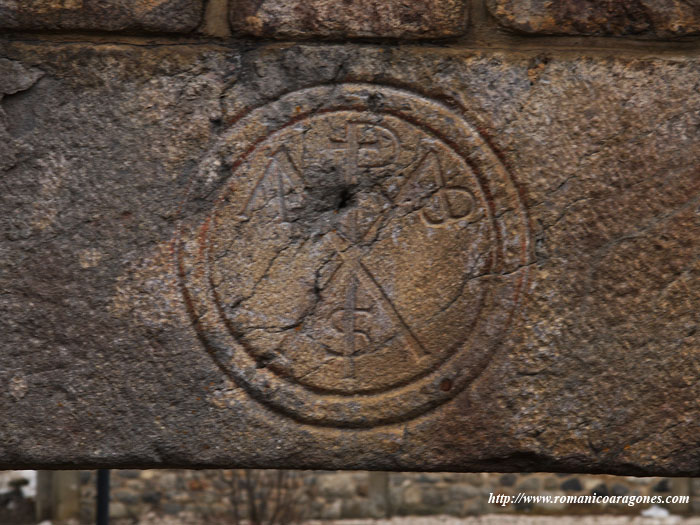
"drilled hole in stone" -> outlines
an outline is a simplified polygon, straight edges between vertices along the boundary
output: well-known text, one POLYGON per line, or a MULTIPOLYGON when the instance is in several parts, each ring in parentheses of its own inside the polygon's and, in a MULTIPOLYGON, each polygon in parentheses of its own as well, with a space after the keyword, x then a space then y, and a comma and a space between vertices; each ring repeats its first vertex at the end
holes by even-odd
POLYGON ((440 390, 444 391, 445 392, 450 391, 452 387, 452 382, 450 379, 446 378, 441 381, 440 386, 440 390))
POLYGON ((338 195, 338 202, 336 206, 337 209, 340 210, 347 208, 351 204, 352 198, 352 194, 348 188, 343 188, 338 195))

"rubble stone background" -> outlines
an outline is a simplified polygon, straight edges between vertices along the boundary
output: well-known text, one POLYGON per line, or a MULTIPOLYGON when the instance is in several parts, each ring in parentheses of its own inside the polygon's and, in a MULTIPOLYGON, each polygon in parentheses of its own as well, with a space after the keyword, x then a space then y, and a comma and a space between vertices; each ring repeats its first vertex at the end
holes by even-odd
MULTIPOLYGON (((117 525, 137 523, 235 523, 249 517, 249 496, 255 494, 263 522, 269 522, 264 513, 281 507, 289 521, 375 520, 396 517, 443 517, 462 518, 493 515, 546 516, 634 516, 658 515, 665 511, 674 516, 697 516, 700 512, 700 482, 690 478, 645 478, 599 475, 582 475, 559 473, 431 473, 295 471, 186 470, 115 470, 111 472, 110 515, 117 525), (515 495, 521 492, 531 495, 549 495, 584 496, 592 494, 618 496, 690 496, 688 503, 656 505, 652 510, 648 504, 629 505, 519 504, 504 506, 488 502, 491 494, 515 495), (251 480, 251 492, 244 485, 251 480)), ((33 523, 37 473, 33 471, 0 471, 0 523, 33 523)), ((72 506, 72 518, 52 521, 56 523, 93 523, 95 518, 96 471, 80 471, 78 499, 72 506)))
MULTIPOLYGON (((561 474, 467 473, 385 473, 316 471, 294 473, 299 481, 291 486, 298 504, 297 515, 305 519, 329 520, 346 519, 375 519, 396 516, 431 516, 444 515, 463 517, 490 514, 582 515, 597 514, 638 516, 648 505, 630 507, 623 505, 522 505, 502 506, 488 503, 489 493, 515 495, 521 491, 530 495, 589 495, 595 492, 600 495, 691 495, 690 504, 664 505, 672 514, 684 515, 700 513, 700 484, 689 479, 649 478, 561 474)), ((242 480, 241 471, 189 470, 119 470, 112 473, 111 511, 114 518, 137 520, 149 515, 171 516, 194 522, 208 520, 214 523, 222 523, 234 513, 231 499, 235 492, 233 485, 235 479, 242 480)), ((94 513, 95 477, 93 470, 81 473, 82 521, 89 522, 94 513)), ((239 491, 241 507, 245 507, 246 496, 239 491)), ((274 480, 273 476, 260 479, 264 482, 274 480)))

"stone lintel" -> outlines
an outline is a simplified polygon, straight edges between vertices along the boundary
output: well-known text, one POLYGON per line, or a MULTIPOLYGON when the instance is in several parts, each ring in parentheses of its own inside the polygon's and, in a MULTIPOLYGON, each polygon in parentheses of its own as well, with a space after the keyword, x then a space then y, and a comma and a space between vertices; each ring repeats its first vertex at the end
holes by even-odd
POLYGON ((0 317, 0 468, 110 468, 231 467, 403 470, 607 472, 628 475, 699 476, 700 364, 700 94, 698 57, 521 52, 416 46, 305 44, 269 46, 137 45, 22 42, 0 42, 0 317))

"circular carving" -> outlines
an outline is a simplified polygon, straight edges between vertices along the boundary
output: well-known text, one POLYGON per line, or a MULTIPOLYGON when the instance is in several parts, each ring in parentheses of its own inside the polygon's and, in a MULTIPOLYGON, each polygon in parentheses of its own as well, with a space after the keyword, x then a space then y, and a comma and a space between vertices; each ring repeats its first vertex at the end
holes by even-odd
POLYGON ((454 396, 481 372, 509 324, 523 281, 530 240, 526 215, 516 187, 488 145, 461 116, 439 103, 402 90, 367 84, 343 84, 296 91, 253 111, 236 123, 199 168, 196 193, 219 192, 212 207, 184 219, 177 251, 184 295, 200 337, 221 369, 259 401, 302 422, 339 427, 365 427, 396 422, 420 415, 454 396))

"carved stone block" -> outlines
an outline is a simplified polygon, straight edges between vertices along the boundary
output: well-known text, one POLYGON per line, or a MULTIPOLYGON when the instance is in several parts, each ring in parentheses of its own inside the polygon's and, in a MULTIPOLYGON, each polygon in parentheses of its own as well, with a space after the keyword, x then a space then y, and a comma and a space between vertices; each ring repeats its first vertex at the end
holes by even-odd
POLYGON ((309 45, 154 46, 2 43, 0 121, 1 148, 0 237, 0 467, 53 466, 366 468, 392 470, 556 470, 675 475, 700 475, 697 450, 700 388, 700 178, 696 164, 700 148, 700 61, 695 58, 519 53, 416 47, 309 45))
POLYGON ((0 0, 0 29, 19 30, 76 30, 99 31, 139 31, 173 33, 185 33, 194 30, 200 23, 203 11, 203 0, 0 0))
POLYGON ((400 0, 362 0, 350 2, 342 0, 231 0, 231 23, 234 31, 240 34, 262 37, 284 38, 387 38, 432 39, 458 36, 465 32, 467 20, 467 2, 463 0, 422 0, 407 2, 400 0))

